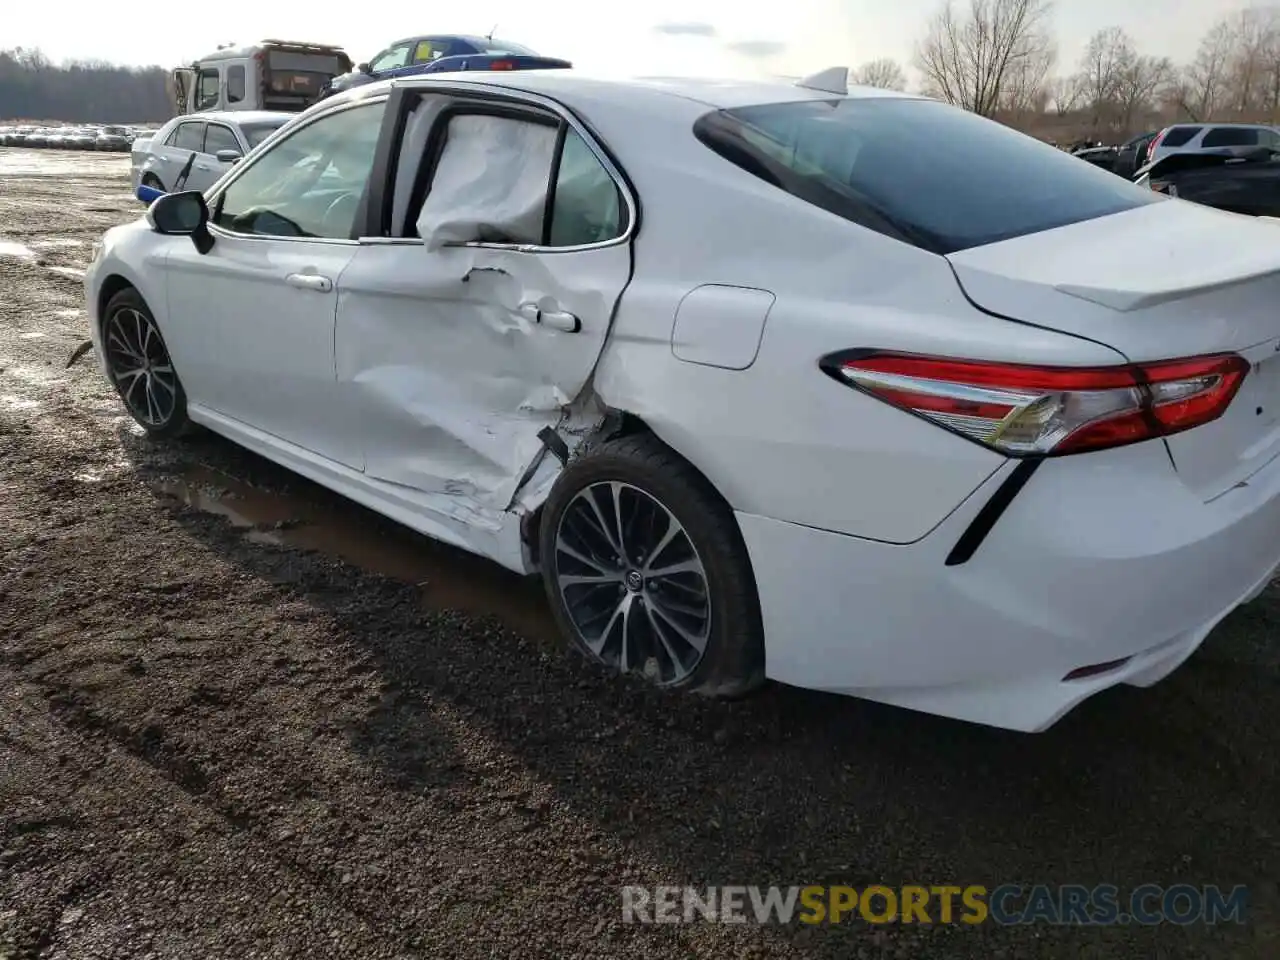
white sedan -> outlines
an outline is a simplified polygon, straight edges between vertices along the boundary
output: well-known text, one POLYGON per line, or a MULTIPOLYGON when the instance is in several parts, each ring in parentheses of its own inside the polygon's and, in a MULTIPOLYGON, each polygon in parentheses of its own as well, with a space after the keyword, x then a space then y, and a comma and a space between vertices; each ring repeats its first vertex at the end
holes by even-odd
POLYGON ((135 139, 131 146, 131 181, 134 188, 141 184, 163 191, 207 189, 243 157, 296 115, 291 113, 256 111, 224 111, 182 116, 172 119, 153 135, 135 139))
POLYGON ((840 71, 797 85, 668 80, 605 82, 563 70, 429 76, 367 86, 319 104, 208 191, 161 197, 142 220, 107 232, 87 278, 87 304, 98 360, 134 418, 154 437, 171 437, 198 423, 417 530, 542 579, 564 633, 591 658, 664 686, 737 696, 770 678, 1008 728, 1040 731, 1090 695, 1117 684, 1150 685, 1180 665, 1228 612, 1264 589, 1280 560, 1280 262, 1273 226, 1155 195, 1005 127, 928 99, 844 86, 840 71))

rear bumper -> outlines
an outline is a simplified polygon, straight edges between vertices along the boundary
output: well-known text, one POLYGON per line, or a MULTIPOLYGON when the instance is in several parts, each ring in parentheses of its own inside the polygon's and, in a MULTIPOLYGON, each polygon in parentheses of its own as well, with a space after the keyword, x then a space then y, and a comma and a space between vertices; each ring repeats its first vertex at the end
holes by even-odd
POLYGON ((1119 683, 1147 686, 1168 674, 1192 653, 1222 618, 1263 589, 1280 564, 1280 460, 1262 469, 1245 485, 1206 505, 1186 489, 1172 472, 1161 444, 1152 443, 1046 462, 1018 494, 968 561, 948 568, 945 558, 1012 468, 1001 469, 934 532, 915 544, 890 545, 749 515, 738 516, 755 570, 766 630, 768 675, 780 682, 854 695, 952 717, 1025 731, 1043 730, 1091 694, 1119 683), (1083 680, 1064 680, 1073 669, 1120 660, 1124 664, 1083 680))

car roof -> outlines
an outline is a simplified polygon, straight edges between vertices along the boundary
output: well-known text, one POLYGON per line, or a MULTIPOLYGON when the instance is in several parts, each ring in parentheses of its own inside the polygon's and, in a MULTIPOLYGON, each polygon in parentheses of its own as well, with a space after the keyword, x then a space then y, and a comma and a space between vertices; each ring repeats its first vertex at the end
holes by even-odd
MULTIPOLYGON (((602 78, 571 69, 555 70, 493 71, 473 71, 402 77, 393 82, 399 87, 429 87, 445 83, 508 88, 558 98, 582 94, 606 105, 612 98, 621 104, 634 104, 638 98, 656 101, 674 97, 721 109, 776 103, 836 99, 842 95, 801 87, 785 80, 733 80, 673 77, 602 78)), ((850 86, 847 98, 871 98, 925 99, 915 95, 866 87, 850 86)))
POLYGON ((287 121, 298 114, 278 111, 208 111, 182 115, 169 122, 180 121, 213 121, 236 125, 242 124, 267 123, 279 120, 287 121))
POLYGON ((1170 125, 1167 129, 1190 127, 1200 128, 1205 127, 1235 127, 1265 129, 1275 129, 1274 125, 1265 123, 1234 121, 1185 121, 1170 125))

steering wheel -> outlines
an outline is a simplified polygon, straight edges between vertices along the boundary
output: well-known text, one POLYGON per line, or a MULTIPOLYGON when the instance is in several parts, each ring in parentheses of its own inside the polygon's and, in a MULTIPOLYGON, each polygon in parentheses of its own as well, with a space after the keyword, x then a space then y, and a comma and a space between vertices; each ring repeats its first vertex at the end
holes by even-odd
POLYGON ((359 202, 359 194, 348 193, 339 196, 328 206, 322 220, 324 235, 330 237, 348 237, 351 232, 359 202))

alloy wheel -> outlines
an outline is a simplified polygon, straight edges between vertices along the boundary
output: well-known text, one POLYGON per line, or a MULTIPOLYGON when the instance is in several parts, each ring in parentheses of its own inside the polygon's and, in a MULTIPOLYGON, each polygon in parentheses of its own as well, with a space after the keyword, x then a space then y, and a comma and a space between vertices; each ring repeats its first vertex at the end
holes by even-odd
POLYGON ((701 662, 711 631, 712 612, 707 571, 687 531, 667 508, 641 489, 621 481, 602 481, 590 485, 578 492, 563 510, 555 535, 555 580, 569 618, 589 652, 607 665, 623 672, 637 671, 662 687, 677 684, 691 676, 701 662))
POLYGON ((145 425, 158 428, 164 426, 174 414, 177 402, 177 378, 167 351, 153 320, 134 308, 122 307, 111 315, 104 329, 105 351, 111 375, 126 405, 135 418, 145 425))

